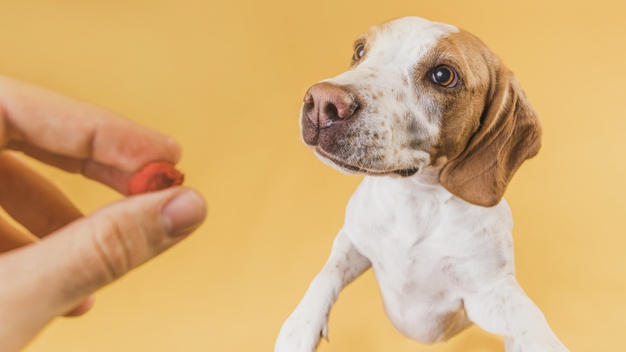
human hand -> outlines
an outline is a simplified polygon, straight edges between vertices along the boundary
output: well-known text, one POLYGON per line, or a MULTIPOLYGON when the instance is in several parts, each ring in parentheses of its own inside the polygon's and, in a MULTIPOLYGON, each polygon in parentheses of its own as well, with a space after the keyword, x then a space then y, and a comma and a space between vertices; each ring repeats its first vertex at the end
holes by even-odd
POLYGON ((92 293, 174 245, 198 227, 206 217, 206 206, 201 196, 191 189, 180 187, 126 198, 85 216, 52 184, 21 161, 14 151, 20 151, 36 159, 70 172, 79 173, 127 195, 126 185, 130 177, 144 165, 152 161, 178 162, 181 150, 173 140, 123 119, 110 112, 11 79, 0 77, 0 206, 41 241, 34 241, 0 217, 0 344, 3 352, 19 351, 47 324, 59 315, 82 315, 93 305, 92 293))

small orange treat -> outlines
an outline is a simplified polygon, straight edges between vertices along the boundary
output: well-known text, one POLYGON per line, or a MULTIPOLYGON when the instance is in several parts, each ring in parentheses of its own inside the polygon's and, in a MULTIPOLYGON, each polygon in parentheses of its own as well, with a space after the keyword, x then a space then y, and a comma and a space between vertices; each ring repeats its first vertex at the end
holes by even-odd
POLYGON ((183 184, 184 179, 184 175, 171 164, 166 162, 151 162, 146 165, 130 178, 127 186, 129 195, 132 195, 156 191, 183 184))

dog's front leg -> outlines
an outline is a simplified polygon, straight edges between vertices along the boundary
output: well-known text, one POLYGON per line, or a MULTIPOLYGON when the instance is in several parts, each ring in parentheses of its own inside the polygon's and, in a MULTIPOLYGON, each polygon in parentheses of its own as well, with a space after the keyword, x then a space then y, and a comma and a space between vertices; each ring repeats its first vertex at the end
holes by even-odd
POLYGON ((464 300, 466 310, 470 319, 482 328, 490 332, 505 336, 507 352, 567 352, 568 350, 553 332, 549 326, 543 314, 521 288, 514 277, 510 276, 501 280, 492 288, 478 294, 471 295, 464 300))
POLYGON ((371 266, 370 261, 358 252, 342 229, 335 239, 330 256, 321 272, 313 280, 303 298, 297 307, 282 326, 275 345, 275 352, 310 352, 314 351, 321 337, 327 338, 328 331, 327 322, 331 308, 341 290, 371 266))

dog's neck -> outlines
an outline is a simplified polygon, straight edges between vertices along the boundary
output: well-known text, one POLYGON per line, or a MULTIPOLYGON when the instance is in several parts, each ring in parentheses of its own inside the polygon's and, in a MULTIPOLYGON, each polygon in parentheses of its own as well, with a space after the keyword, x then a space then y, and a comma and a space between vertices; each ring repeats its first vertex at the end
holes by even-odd
POLYGON ((437 203, 441 202, 445 202, 456 198, 439 183, 438 179, 441 168, 427 167, 419 170, 415 175, 404 177, 398 175, 380 176, 367 176, 365 180, 369 185, 375 188, 380 188, 381 192, 387 193, 392 192, 395 196, 400 197, 404 195, 408 196, 417 194, 424 200, 428 199, 437 203))
POLYGON ((441 189, 448 193, 441 185, 439 181, 439 176, 442 168, 429 167, 421 168, 418 172, 411 176, 407 177, 392 177, 393 179, 397 179, 405 187, 415 190, 419 190, 425 192, 437 192, 441 189))
MULTIPOLYGON (((371 187, 377 189, 384 193, 393 193, 390 198, 417 195, 423 201, 432 203, 431 205, 455 204, 458 209, 469 209, 476 208, 480 209, 497 207, 486 207, 470 203, 454 195, 443 186, 439 181, 439 176, 443 167, 429 167, 421 168, 415 175, 404 177, 398 175, 382 176, 367 176, 365 181, 371 187)), ((503 198, 500 203, 506 203, 503 198)))

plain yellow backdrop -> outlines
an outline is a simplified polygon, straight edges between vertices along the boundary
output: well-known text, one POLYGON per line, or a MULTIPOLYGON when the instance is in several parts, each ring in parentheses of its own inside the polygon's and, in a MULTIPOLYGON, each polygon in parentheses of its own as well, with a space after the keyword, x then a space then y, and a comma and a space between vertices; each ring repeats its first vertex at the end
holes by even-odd
MULTIPOLYGON (((333 239, 342 222, 345 204, 361 177, 343 175, 321 164, 300 141, 297 113, 307 87, 319 80, 336 75, 348 67, 353 38, 371 26, 401 16, 416 15, 461 26, 483 39, 514 71, 545 125, 543 147, 539 156, 523 165, 505 194, 514 213, 518 279, 532 299, 540 306, 554 330, 572 351, 625 351, 623 333, 626 324, 626 157, 626 27, 624 2, 600 0, 586 3, 567 1, 399 1, 175 0, 99 1, 65 0, 0 0, 0 72, 111 109, 137 122, 173 136, 183 145, 184 156, 180 166, 187 174, 187 184, 203 192, 211 207, 208 222, 180 245, 98 293, 95 309, 82 319, 58 319, 27 348, 26 352, 271 351, 279 328, 325 261, 333 239)), ((318 351, 387 351, 480 352, 504 351, 500 339, 474 327, 444 344, 426 346, 406 339, 393 329, 385 316, 374 277, 369 271, 342 293, 330 317, 330 343, 322 342, 318 351)), ((86 213, 121 197, 117 193, 87 180, 39 165, 86 213)))

